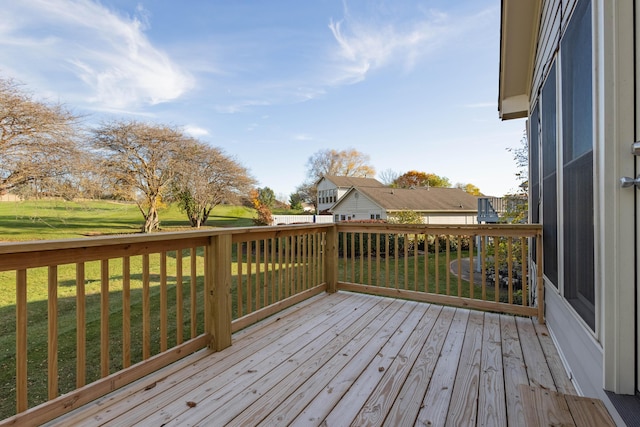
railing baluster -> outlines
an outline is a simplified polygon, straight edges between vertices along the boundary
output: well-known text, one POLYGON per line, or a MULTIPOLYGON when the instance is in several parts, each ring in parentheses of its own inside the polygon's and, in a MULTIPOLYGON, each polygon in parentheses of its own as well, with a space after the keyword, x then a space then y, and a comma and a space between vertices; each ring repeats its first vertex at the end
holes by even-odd
POLYGON ((398 289, 399 287, 399 235, 396 235, 396 236, 394 240, 394 274, 395 288, 398 289))
POLYGON ((150 305, 150 274, 149 270, 150 266, 149 254, 142 254, 142 278, 143 282, 142 299, 142 327, 143 331, 142 348, 143 361, 149 358, 151 354, 150 348, 151 344, 150 305))
POLYGON ((242 318, 243 314, 243 255, 242 255, 244 243, 238 243, 236 245, 237 268, 236 291, 237 316, 242 318))
POLYGON ((277 285, 276 280, 276 262, 277 264, 276 256, 277 246, 276 248, 277 239, 273 238, 269 240, 271 240, 271 269, 270 280, 268 288, 269 300, 269 304, 272 304, 275 300, 276 294, 275 290, 277 285))
POLYGON ((521 237, 521 258, 522 262, 521 281, 522 305, 527 307, 528 303, 527 295, 528 291, 528 277, 527 252, 527 240, 525 237, 521 237))
POLYGON ((507 242, 507 249, 508 247, 507 253, 508 283, 508 300, 509 304, 513 304, 513 262, 512 241, 513 237, 509 236, 507 242))
POLYGON ((429 285, 429 258, 428 235, 424 233, 424 288, 424 292, 430 292, 429 285))
POLYGON ((110 312, 109 307, 109 261, 105 259, 106 260, 101 260, 101 290, 100 299, 101 303, 100 320, 101 324, 100 333, 100 356, 101 376, 105 377, 109 375, 109 316, 110 312))
POLYGON ((254 242, 250 240, 247 244, 247 306, 247 313, 253 312, 253 294, 252 290, 253 284, 253 273, 252 269, 253 261, 253 248, 254 242))
POLYGON ((499 257, 500 237, 493 237, 494 247, 494 290, 495 294, 494 295, 494 301, 499 303, 499 257))
POLYGON ((457 238, 457 275, 458 293, 458 297, 462 296, 462 243, 462 239, 460 235, 458 235, 457 238))
POLYGON ((482 236, 481 241, 480 247, 481 255, 481 280, 482 296, 482 300, 487 300, 486 291, 486 266, 487 260, 486 256, 487 252, 487 236, 482 236))
POLYGON ((256 310, 262 309, 261 294, 261 244, 262 240, 258 240, 256 243, 256 310))
POLYGON ((48 311, 48 339, 47 343, 48 353, 48 399, 55 399, 58 395, 58 294, 57 290, 58 286, 58 279, 57 275, 58 271, 57 266, 48 266, 48 299, 47 303, 48 311))
POLYGON ((413 252, 414 256, 414 275, 413 273, 414 281, 414 291, 418 291, 418 275, 419 271, 418 246, 419 241, 417 232, 414 236, 413 252))
POLYGON ((24 412, 28 407, 28 399, 27 346, 27 274, 26 269, 21 269, 16 271, 16 406, 17 412, 24 412))
POLYGON ((353 232, 349 235, 351 235, 351 266, 351 282, 355 284, 355 273, 356 269, 355 258, 355 242, 356 234, 357 233, 353 232))
POLYGON ((167 267, 166 252, 162 251, 160 254, 160 351, 163 352, 167 350, 168 346, 168 324, 167 301, 167 267))
POLYGON ((470 274, 469 281, 469 297, 473 299, 474 297, 475 284, 474 273, 475 269, 474 260, 474 250, 475 236, 472 235, 468 236, 469 240, 469 276, 470 274))
POLYGON ((183 253, 182 249, 176 250, 176 342, 178 345, 182 344, 184 339, 183 336, 183 253))
POLYGON ((408 289, 409 275, 409 234, 407 233, 403 235, 403 242, 404 240, 403 249, 404 278, 403 283, 405 291, 408 289))
POLYGON ((375 285, 378 286, 380 285, 379 280, 380 282, 380 256, 381 252, 380 243, 381 245, 380 238, 380 233, 375 233, 375 257, 376 261, 375 276, 375 285))
POLYGON ((372 246, 371 242, 372 238, 372 234, 371 233, 367 233, 367 278, 366 283, 370 285, 373 284, 372 279, 372 246))
POLYGON ((359 277, 358 282, 363 284, 364 280, 364 243, 363 239, 364 233, 360 232, 359 234, 358 232, 359 246, 359 277))
POLYGON ((130 258, 125 256, 122 260, 122 269, 123 285, 122 302, 123 306, 122 317, 122 336, 123 344, 122 355, 123 367, 129 367, 131 364, 131 318, 130 314, 131 306, 130 275, 130 258))
POLYGON ((389 238, 390 234, 385 234, 385 286, 389 288, 390 276, 389 261, 390 249, 390 245, 389 238))
POLYGON ((85 279, 85 262, 76 263, 76 351, 76 387, 79 388, 86 384, 86 302, 85 279))
POLYGON ((434 240, 434 258, 435 280, 435 293, 438 294, 440 293, 439 269, 439 235, 435 235, 434 240))
POLYGON ((445 257, 446 284, 446 295, 451 295, 450 285, 451 280, 450 275, 450 237, 449 235, 445 235, 446 248, 445 257))
POLYGON ((197 249, 194 247, 190 249, 190 312, 191 339, 195 338, 197 335, 197 249))

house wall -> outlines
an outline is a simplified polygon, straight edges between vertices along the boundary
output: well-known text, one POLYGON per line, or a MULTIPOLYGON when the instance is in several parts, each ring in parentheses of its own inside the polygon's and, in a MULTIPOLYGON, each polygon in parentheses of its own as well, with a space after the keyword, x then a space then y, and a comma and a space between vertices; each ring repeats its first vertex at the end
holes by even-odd
POLYGON ((387 216, 386 211, 366 197, 357 192, 353 192, 340 202, 340 203, 332 212, 334 215, 334 219, 337 215, 338 220, 364 220, 369 220, 373 214, 374 219, 381 219, 386 220, 387 216))
MULTIPOLYGON (((576 385, 581 393, 602 399, 616 417, 618 417, 603 389, 629 395, 635 391, 635 378, 637 369, 634 294, 635 285, 634 232, 634 217, 633 192, 621 191, 618 180, 622 176, 634 176, 633 161, 629 153, 629 145, 634 141, 633 68, 633 6, 631 2, 611 2, 604 0, 592 0, 593 62, 593 118, 594 214, 595 326, 594 331, 584 322, 564 297, 562 282, 556 288, 545 277, 546 299, 546 317, 549 328, 576 385)), ((532 112, 555 58, 562 66, 562 57, 558 58, 561 36, 566 29, 578 0, 548 0, 543 2, 537 50, 530 97, 532 112)), ((562 192, 558 191, 558 221, 562 221, 562 192)), ((563 254, 563 236, 559 234, 558 255, 563 254)), ((558 186, 562 187, 562 169, 558 168, 558 186)), ((558 165, 562 165, 562 151, 558 150, 558 165)), ((561 262, 558 276, 563 277, 561 262)), ((561 124, 561 111, 558 107, 559 120, 561 124)))
POLYGON ((539 31, 538 46, 536 54, 533 77, 531 102, 532 106, 537 97, 533 96, 539 92, 552 64, 552 61, 559 48, 559 44, 561 35, 560 29, 565 30, 572 12, 574 10, 577 0, 544 0, 542 7, 541 23, 539 31))
POLYGON ((323 178, 320 181, 317 186, 317 208, 319 213, 328 209, 343 195, 345 191, 343 190, 341 195, 339 190, 338 192, 337 186, 327 179, 323 178), (337 198, 333 199, 335 198, 337 194, 337 198))
POLYGON ((458 225, 473 224, 477 224, 477 215, 474 211, 474 213, 426 213, 422 216, 424 224, 453 224, 458 225))

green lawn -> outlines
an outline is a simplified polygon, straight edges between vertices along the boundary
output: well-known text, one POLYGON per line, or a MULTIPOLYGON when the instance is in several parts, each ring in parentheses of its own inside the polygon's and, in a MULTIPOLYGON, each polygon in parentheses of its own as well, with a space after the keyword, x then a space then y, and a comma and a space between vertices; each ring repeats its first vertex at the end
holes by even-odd
MULTIPOLYGON (((142 215, 135 204, 109 201, 96 201, 30 200, 17 202, 0 202, 0 241, 18 241, 73 238, 98 235, 126 234, 139 232, 143 221, 142 215)), ((252 220, 255 216, 255 210, 240 206, 223 205, 215 207, 206 227, 229 227, 254 225, 252 220)), ((161 231, 169 231, 191 229, 185 214, 174 205, 160 210, 161 231)))

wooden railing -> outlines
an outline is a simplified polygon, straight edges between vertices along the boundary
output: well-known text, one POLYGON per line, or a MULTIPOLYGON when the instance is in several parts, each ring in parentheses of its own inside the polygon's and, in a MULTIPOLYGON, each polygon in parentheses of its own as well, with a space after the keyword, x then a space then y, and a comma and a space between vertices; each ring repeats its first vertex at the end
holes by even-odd
POLYGON ((531 300, 535 295, 542 295, 542 279, 530 277, 528 266, 529 239, 541 239, 541 228, 537 225, 410 225, 338 223, 338 259, 340 275, 337 279, 337 288, 436 303, 529 316, 537 316, 540 322, 544 322, 544 309, 542 298, 535 307, 531 300), (530 289, 530 283, 536 283, 536 289, 530 289))
POLYGON ((0 244, 0 352, 0 365, 5 372, 16 372, 10 383, 0 384, 0 426, 25 421, 36 425, 75 408, 205 347, 218 351, 231 345, 232 333, 316 294, 342 289, 474 308, 543 317, 542 303, 532 307, 528 285, 530 278, 526 263, 529 238, 540 239, 540 226, 426 226, 341 223, 242 228, 41 242, 0 244), (502 280, 496 275, 490 281, 488 271, 505 265, 508 272, 502 280))
MULTIPOLYGON (((244 228, 41 242, 0 244, 1 343, 0 364, 4 372, 15 372, 14 381, 0 383, 0 420, 18 412, 36 424, 73 409, 206 346, 218 351, 230 345, 233 332, 324 290, 324 234, 328 225, 258 228, 244 228), (32 408, 44 402, 51 404, 32 408)), ((8 424, 15 422, 15 418, 4 420, 8 424)))

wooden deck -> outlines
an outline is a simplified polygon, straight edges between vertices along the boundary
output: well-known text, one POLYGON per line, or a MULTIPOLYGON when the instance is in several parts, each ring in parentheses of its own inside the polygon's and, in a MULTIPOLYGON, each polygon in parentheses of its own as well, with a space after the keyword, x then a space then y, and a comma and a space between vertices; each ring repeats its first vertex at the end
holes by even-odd
POLYGON ((522 426, 532 406, 525 396, 540 390, 557 394, 575 394, 546 329, 530 319, 344 292, 316 296, 234 335, 232 347, 217 353, 204 350, 53 421, 49 425, 151 425, 155 426, 220 425, 301 425, 391 425, 443 425, 522 426))

